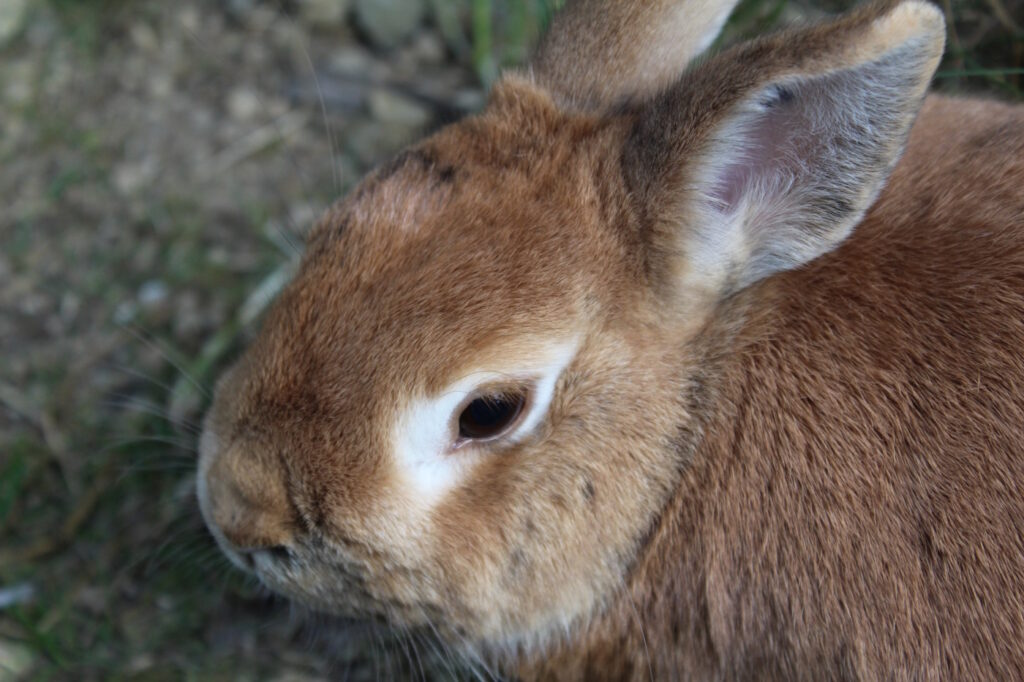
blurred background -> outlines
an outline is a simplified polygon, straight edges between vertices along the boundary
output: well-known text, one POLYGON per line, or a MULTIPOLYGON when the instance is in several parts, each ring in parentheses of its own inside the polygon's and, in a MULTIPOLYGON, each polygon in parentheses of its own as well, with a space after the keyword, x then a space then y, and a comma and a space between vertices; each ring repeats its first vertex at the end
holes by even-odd
MULTIPOLYGON (((248 341, 263 310, 293 271, 306 232, 320 212, 374 166, 420 135, 479 109, 500 68, 522 62, 558 1, 541 0, 0 0, 0 436, 0 679, 134 679, 489 679, 490 670, 455 661, 425 635, 404 636, 298 613, 228 567, 204 530, 194 499, 194 450, 197 431, 216 376, 248 341)), ((944 0, 950 39, 936 85, 945 90, 1024 100, 1024 0, 944 0)), ((743 0, 719 43, 726 44, 802 18, 816 18, 851 5, 839 1, 743 0)))

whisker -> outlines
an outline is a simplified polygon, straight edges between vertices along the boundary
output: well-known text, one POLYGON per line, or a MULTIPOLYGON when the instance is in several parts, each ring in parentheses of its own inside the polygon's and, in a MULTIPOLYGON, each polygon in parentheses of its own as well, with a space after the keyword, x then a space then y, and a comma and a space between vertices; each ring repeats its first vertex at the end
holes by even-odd
POLYGON ((167 395, 171 395, 174 390, 171 385, 156 378, 142 371, 127 365, 119 363, 110 363, 109 367, 114 370, 143 380, 164 390, 167 395))
POLYGON ((173 446, 173 450, 163 450, 150 456, 172 457, 189 460, 195 460, 195 440, 186 438, 170 436, 156 435, 115 434, 118 438, 105 445, 100 452, 116 449, 130 445, 154 443, 173 446))
POLYGON ((482 668, 489 680, 500 680, 501 676, 497 674, 479 654, 476 650, 470 643, 463 639, 462 644, 459 649, 460 654, 464 660, 470 667, 479 676, 478 668, 482 668))
POLYGON ((173 357, 171 351, 163 346, 155 337, 151 338, 147 337, 143 330, 130 323, 121 323, 120 326, 131 334, 138 340, 160 353, 163 358, 170 364, 206 398, 212 399, 211 391, 205 386, 187 371, 184 366, 173 357))
POLYGON ((199 436, 202 430, 200 426, 187 419, 176 419, 163 407, 133 395, 115 393, 110 396, 111 399, 101 401, 100 406, 122 410, 132 413, 145 414, 159 418, 172 426, 181 428, 195 436, 199 436))
POLYGON ((131 465, 126 467, 120 468, 117 483, 120 483, 136 475, 161 472, 182 471, 190 471, 194 469, 194 466, 179 462, 172 463, 145 465, 131 465))
MULTIPOLYGON (((204 545, 198 545, 170 553, 164 563, 160 568, 178 571, 185 568, 201 575, 208 575, 214 569, 219 569, 222 565, 223 558, 217 553, 210 551, 210 548, 204 545)), ((157 575, 158 571, 154 568, 153 575, 157 575)))
POLYGON ((408 628, 405 626, 396 626, 392 628, 395 634, 395 638, 401 649, 407 663, 408 664, 409 674, 412 675, 415 669, 410 652, 408 641, 408 628))
POLYGON ((409 644, 415 657, 416 664, 420 680, 427 682, 427 677, 423 663, 416 640, 416 632, 410 628, 406 628, 406 632, 409 644))
MULTIPOLYGON (((175 547, 188 546, 181 542, 182 538, 187 538, 189 533, 196 533, 196 528, 183 527, 172 532, 152 551, 130 563, 124 568, 125 572, 131 572, 141 567, 142 576, 151 576, 168 563, 174 553, 165 554, 168 547, 175 547)), ((193 541, 198 540, 197 536, 193 535, 193 541)))
POLYGON ((426 622, 434 635, 426 641, 431 646, 436 654, 440 657, 447 670, 453 678, 459 678, 455 669, 455 665, 451 657, 452 650, 443 639, 436 628, 431 619, 427 616, 426 622))
MULTIPOLYGON (((341 190, 340 176, 338 171, 336 147, 327 112, 326 102, 321 84, 308 49, 300 42, 299 46, 303 53, 313 79, 317 93, 331 157, 331 167, 335 191, 340 194, 341 190)), ((276 0, 279 16, 284 16, 295 29, 296 25, 290 16, 286 14, 280 0, 276 0)))

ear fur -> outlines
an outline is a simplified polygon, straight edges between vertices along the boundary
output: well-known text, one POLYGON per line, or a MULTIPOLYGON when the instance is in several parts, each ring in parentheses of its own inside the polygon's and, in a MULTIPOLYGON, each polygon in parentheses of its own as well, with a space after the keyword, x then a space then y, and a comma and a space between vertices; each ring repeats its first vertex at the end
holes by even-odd
POLYGON ((940 11, 921 0, 908 0, 898 5, 874 6, 824 27, 789 33, 726 53, 700 68, 642 112, 626 153, 627 173, 656 222, 653 248, 665 258, 672 287, 700 288, 722 297, 777 272, 798 267, 835 248, 847 237, 876 198, 899 157, 944 45, 944 24, 940 11))
POLYGON ((652 96, 678 79, 690 61, 709 47, 718 34, 738 0, 568 0, 566 7, 556 18, 542 41, 531 67, 536 82, 551 93, 559 104, 568 109, 601 110, 628 100, 636 101, 652 96))

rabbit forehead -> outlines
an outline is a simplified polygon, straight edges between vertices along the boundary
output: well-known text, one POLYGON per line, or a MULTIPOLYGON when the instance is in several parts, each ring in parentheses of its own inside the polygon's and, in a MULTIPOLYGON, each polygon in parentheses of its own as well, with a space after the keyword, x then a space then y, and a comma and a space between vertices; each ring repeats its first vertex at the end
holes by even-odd
POLYGON ((318 227, 302 270, 275 312, 281 345, 294 346, 296 356, 307 357, 321 350, 339 367, 383 369, 384 364, 401 376, 426 374, 424 382, 446 381, 445 363, 464 364, 477 349, 496 340, 575 328, 584 302, 608 301, 631 289, 629 254, 602 216, 589 158, 569 163, 580 147, 562 144, 559 134, 545 152, 536 139, 527 146, 511 130, 496 149, 483 149, 493 136, 487 131, 502 125, 476 121, 446 131, 429 143, 402 155, 362 185, 318 227))
MULTIPOLYGON (((586 330, 596 301, 613 287, 602 279, 611 269, 589 254, 586 238, 577 242, 569 217, 546 212, 526 201, 515 207, 503 202, 471 207, 459 198, 443 209, 424 213, 414 234, 355 224, 337 236, 315 240, 299 274, 275 304, 250 352, 251 394, 280 405, 321 405, 327 412, 363 418, 378 402, 393 403, 395 397, 421 391, 429 395, 443 390, 455 372, 469 365, 490 366, 481 360, 487 348, 503 347, 506 356, 519 347, 522 359, 530 360, 535 338, 559 337, 586 330)), ((355 219, 347 213, 341 221, 355 219)))

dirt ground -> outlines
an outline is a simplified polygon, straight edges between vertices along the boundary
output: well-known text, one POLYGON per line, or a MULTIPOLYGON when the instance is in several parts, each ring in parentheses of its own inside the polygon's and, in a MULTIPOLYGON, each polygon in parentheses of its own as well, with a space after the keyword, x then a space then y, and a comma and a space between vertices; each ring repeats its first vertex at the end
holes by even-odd
MULTIPOLYGON (((478 109, 497 62, 521 60, 531 30, 507 39, 451 31, 480 17, 479 2, 420 0, 413 27, 385 36, 348 2, 229 0, 0 0, 0 332, 0 682, 18 679, 256 679, 285 680, 491 677, 491 670, 454 660, 425 633, 396 634, 298 611, 230 568, 204 530, 194 498, 194 443, 213 382, 255 331, 260 315, 293 270, 306 232, 319 214, 375 165, 424 132, 478 109)), ((1020 99, 1024 53, 1024 1, 947 7, 956 20, 940 83, 1020 99)), ((795 3, 746 0, 729 30, 731 38, 817 11, 795 3)), ((494 23, 518 17, 511 2, 489 4, 494 23)))
POLYGON ((0 129, 0 194, 7 202, 0 220, 0 348, 0 605, 0 642, 0 662, 38 677, 83 678, 184 676, 291 679, 326 677, 333 666, 353 664, 352 678, 361 678, 359 658, 375 644, 350 654, 341 647, 327 664, 302 619, 230 570, 205 535, 194 501, 193 451, 196 431, 215 375, 252 333, 257 316, 293 267, 305 232, 319 213, 369 169, 424 130, 479 104, 483 98, 474 72, 452 61, 439 34, 420 28, 393 51, 375 51, 345 22, 323 26, 295 8, 253 3, 233 12, 230 4, 143 2, 37 4, 18 42, 3 51, 0 129))

